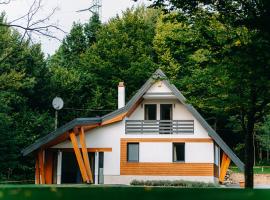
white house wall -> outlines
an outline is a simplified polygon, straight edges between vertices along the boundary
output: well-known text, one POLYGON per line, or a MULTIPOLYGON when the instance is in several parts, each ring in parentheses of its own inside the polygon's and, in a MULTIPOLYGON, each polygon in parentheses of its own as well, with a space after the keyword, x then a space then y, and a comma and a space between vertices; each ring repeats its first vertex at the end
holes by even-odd
POLYGON ((213 143, 199 143, 193 142, 195 143, 185 143, 185 162, 188 163, 212 163, 214 162, 213 143))
MULTIPOLYGON (((140 142, 139 149, 139 161, 142 162, 158 162, 160 163, 165 162, 165 163, 169 162, 173 162, 172 146, 173 146, 171 142, 140 142)), ((186 142, 185 145, 185 162, 188 163, 214 163, 213 145, 212 143, 208 143, 186 142)))
POLYGON ((148 90, 147 93, 160 93, 162 92, 167 93, 172 91, 167 87, 163 81, 159 81, 155 82, 148 90))
POLYGON ((168 142, 159 143, 155 142, 141 142, 139 146, 139 161, 142 162, 172 162, 172 143, 168 142))
MULTIPOLYGON (((120 173, 120 138, 124 133, 124 121, 119 122, 111 124, 111 125, 104 126, 96 128, 87 132, 86 132, 85 136, 86 144, 87 148, 112 148, 112 152, 105 152, 104 155, 104 176, 109 175, 119 175, 120 173)), ((72 148, 72 145, 70 141, 65 141, 54 146, 51 148, 72 148)), ((79 138, 77 135, 77 140, 79 143, 79 138)))

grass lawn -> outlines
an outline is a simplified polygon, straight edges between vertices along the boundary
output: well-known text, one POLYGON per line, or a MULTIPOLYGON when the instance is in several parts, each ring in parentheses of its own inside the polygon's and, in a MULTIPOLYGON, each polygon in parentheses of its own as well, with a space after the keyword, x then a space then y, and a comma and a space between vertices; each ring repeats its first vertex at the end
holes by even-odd
MULTIPOLYGON (((270 174, 270 166, 256 166, 252 169, 254 169, 254 174, 270 174)), ((233 172, 240 173, 239 169, 236 167, 230 167, 229 169, 233 171, 233 172)))
POLYGON ((57 199, 70 200, 107 200, 177 200, 181 199, 186 200, 218 200, 249 200, 268 199, 270 195, 270 190, 254 189, 256 190, 243 189, 221 188, 188 188, 166 187, 152 187, 130 186, 104 186, 74 185, 65 185, 61 186, 49 185, 45 186, 29 185, 0 185, 0 200, 59 200, 57 199))

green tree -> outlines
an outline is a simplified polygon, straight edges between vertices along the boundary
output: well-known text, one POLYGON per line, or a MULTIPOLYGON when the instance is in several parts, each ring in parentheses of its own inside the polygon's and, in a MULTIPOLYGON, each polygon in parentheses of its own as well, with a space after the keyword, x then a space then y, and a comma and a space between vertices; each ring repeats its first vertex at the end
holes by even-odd
MULTIPOLYGON (((102 86, 106 94, 109 88, 114 88, 111 95, 116 96, 117 85, 119 81, 124 81, 128 87, 127 88, 127 95, 129 98, 157 67, 155 63, 156 56, 152 44, 155 33, 156 22, 160 13, 152 9, 147 9, 143 7, 133 9, 129 9, 123 13, 122 18, 118 17, 111 19, 108 23, 103 25, 98 34, 96 43, 90 47, 82 58, 81 62, 86 72, 94 74, 96 78, 95 80, 96 84, 102 86)), ((113 108, 116 108, 116 100, 113 103, 113 108)), ((104 95, 104 100, 107 98, 104 95)))
POLYGON ((169 66, 170 73, 174 74, 176 85, 183 90, 192 102, 201 109, 209 113, 213 112, 220 113, 228 113, 241 127, 241 131, 245 136, 245 175, 247 187, 253 187, 253 137, 255 124, 262 120, 264 113, 268 111, 270 99, 269 89, 270 85, 269 62, 270 54, 264 50, 270 47, 269 41, 260 36, 259 32, 251 30, 244 26, 236 27, 220 21, 219 15, 210 13, 200 10, 195 13, 191 17, 179 12, 163 16, 160 20, 157 27, 157 32, 154 44, 161 63, 164 67, 169 66))
POLYGON ((259 141, 260 145, 261 146, 263 150, 265 150, 267 154, 266 158, 267 162, 269 162, 269 158, 270 144, 270 116, 268 115, 265 119, 263 123, 258 126, 257 130, 258 134, 256 135, 256 139, 259 141))
MULTIPOLYGON (((39 45, 33 45, 28 41, 22 39, 20 34, 10 27, 0 26, 0 112, 0 144, 1 148, 0 169, 0 180, 13 180, 21 178, 30 178, 33 171, 33 158, 23 159, 20 154, 21 149, 33 142, 37 138, 51 130, 52 121, 49 113, 47 110, 46 83, 47 70, 45 61, 39 45), (44 120, 41 124, 41 119, 44 120)), ((1 23, 5 23, 3 14, 0 19, 1 23)))

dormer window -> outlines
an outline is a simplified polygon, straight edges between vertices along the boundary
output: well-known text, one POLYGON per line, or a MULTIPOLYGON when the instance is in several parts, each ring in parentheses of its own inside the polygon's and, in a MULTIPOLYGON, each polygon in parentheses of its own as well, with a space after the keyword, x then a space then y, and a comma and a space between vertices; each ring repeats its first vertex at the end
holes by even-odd
POLYGON ((144 108, 145 110, 145 120, 157 120, 157 105, 155 104, 145 104, 144 108))

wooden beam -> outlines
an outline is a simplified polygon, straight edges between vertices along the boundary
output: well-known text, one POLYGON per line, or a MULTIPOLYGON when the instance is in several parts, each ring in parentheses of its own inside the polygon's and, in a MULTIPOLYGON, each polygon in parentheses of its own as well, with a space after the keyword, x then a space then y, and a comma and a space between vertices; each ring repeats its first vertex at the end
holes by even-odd
POLYGON ((45 184, 52 184, 53 182, 53 152, 49 151, 46 151, 45 154, 45 184))
POLYGON ((40 178, 40 184, 45 184, 45 180, 44 169, 44 151, 42 148, 38 153, 39 166, 40 178))
POLYGON ((113 118, 108 120, 101 123, 101 126, 107 125, 113 123, 123 120, 124 117, 126 116, 127 112, 120 114, 113 118))
MULTIPOLYGON (((90 152, 112 152, 112 148, 109 148, 105 147, 107 148, 87 148, 87 151, 90 152)), ((72 152, 75 150, 72 148, 51 148, 50 150, 54 152, 58 152, 56 151, 61 150, 63 152, 72 152)))
POLYGON ((40 184, 40 177, 39 162, 39 158, 37 153, 35 160, 35 184, 40 184))
POLYGON ((91 169, 89 160, 88 153, 86 146, 85 137, 84 129, 85 128, 81 127, 79 135, 81 147, 82 148, 82 152, 84 163, 88 177, 89 177, 91 183, 93 183, 93 177, 91 169))
POLYGON ((223 152, 222 157, 220 172, 219 178, 219 182, 222 183, 223 183, 226 175, 226 173, 229 167, 231 161, 229 157, 223 152))
POLYGON ((85 182, 89 183, 90 181, 86 171, 85 165, 79 148, 75 133, 74 132, 73 130, 69 135, 72 143, 73 147, 76 157, 79 167, 82 177, 84 183, 85 182))
POLYGON ((86 125, 82 126, 84 129, 84 131, 87 131, 95 128, 101 125, 99 124, 95 124, 91 125, 86 125))

